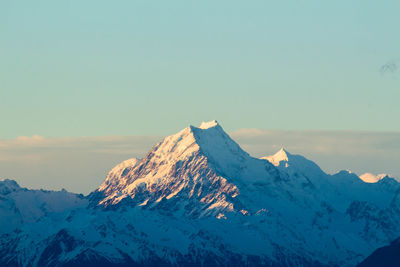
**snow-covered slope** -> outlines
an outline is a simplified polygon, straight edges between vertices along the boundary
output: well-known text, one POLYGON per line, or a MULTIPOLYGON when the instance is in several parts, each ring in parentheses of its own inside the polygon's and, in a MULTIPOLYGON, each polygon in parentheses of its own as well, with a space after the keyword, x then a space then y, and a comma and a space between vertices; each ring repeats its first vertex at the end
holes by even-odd
POLYGON ((140 160, 136 158, 131 158, 120 163, 113 168, 108 174, 104 182, 100 185, 99 190, 101 191, 105 191, 109 193, 118 185, 124 183, 126 183, 126 175, 134 168, 140 163, 140 160))
POLYGON ((101 186, 87 197, 90 203, 87 207, 79 204, 76 208, 42 217, 33 223, 19 225, 18 230, 0 237, 0 264, 30 266, 63 265, 134 265, 227 266, 354 266, 378 247, 387 243, 400 234, 400 187, 398 182, 386 177, 375 183, 366 183, 356 175, 346 171, 331 175, 326 174, 313 162, 300 155, 294 155, 283 149, 274 155, 259 159, 252 157, 227 135, 215 120, 196 127, 190 126, 160 142, 141 160, 133 159, 123 162, 112 169, 101 186))
POLYGON ((153 207, 168 205, 170 209, 174 208, 185 214, 200 217, 211 213, 216 215, 225 211, 242 210, 241 202, 234 200, 239 193, 239 187, 245 187, 247 183, 253 183, 259 181, 267 182, 280 174, 269 162, 250 157, 245 151, 226 134, 217 122, 202 123, 199 127, 189 126, 176 134, 168 137, 154 147, 138 165, 132 165, 131 169, 112 183, 106 182, 102 184, 96 193, 101 196, 98 204, 106 206, 116 205, 122 201, 128 201, 133 205, 153 207), (181 199, 178 203, 175 199, 181 199))
POLYGON ((13 180, 6 179, 0 182, 0 234, 8 233, 26 224, 33 223, 50 214, 55 213, 59 213, 87 205, 88 201, 81 195, 70 193, 64 190, 60 191, 30 190, 21 187, 13 180))
POLYGON ((271 162, 274 166, 283 168, 289 170, 292 168, 299 172, 306 173, 309 175, 318 176, 326 174, 321 170, 319 166, 313 162, 300 155, 296 155, 289 153, 286 149, 282 148, 275 154, 271 156, 262 157, 262 159, 265 159, 271 162))

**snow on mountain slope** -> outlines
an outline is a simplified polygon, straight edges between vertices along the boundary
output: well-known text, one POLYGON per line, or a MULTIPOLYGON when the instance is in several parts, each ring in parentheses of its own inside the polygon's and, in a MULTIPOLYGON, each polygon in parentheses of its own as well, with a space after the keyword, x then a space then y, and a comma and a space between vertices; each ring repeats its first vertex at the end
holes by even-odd
MULTIPOLYGON (((368 183, 364 181, 358 176, 348 171, 341 171, 333 175, 329 175, 325 173, 313 162, 299 155, 293 155, 282 149, 273 156, 264 157, 283 171, 289 173, 291 178, 306 184, 305 180, 309 181, 312 187, 318 189, 317 191, 323 194, 323 199, 319 200, 329 204, 330 210, 340 213, 349 218, 353 225, 359 225, 358 234, 371 242, 376 242, 379 240, 388 240, 400 230, 396 223, 400 218, 400 185, 395 179, 385 176, 375 183, 368 183)), ((344 223, 337 219, 336 223, 344 223)))
POLYGON ((368 221, 352 224, 355 209, 372 205, 380 212, 389 216, 389 202, 394 200, 395 192, 382 186, 368 187, 355 175, 344 173, 332 176, 325 173, 313 162, 299 155, 293 155, 283 149, 273 156, 257 159, 250 156, 237 145, 223 130, 217 122, 213 121, 196 127, 190 126, 176 134, 166 138, 152 149, 142 162, 135 166, 120 182, 109 189, 100 188, 97 193, 103 193, 98 202, 100 205, 111 206, 126 205, 153 208, 159 207, 161 211, 178 216, 189 215, 197 218, 208 215, 231 221, 235 213, 250 216, 266 213, 270 219, 274 217, 273 228, 259 230, 269 236, 276 236, 276 246, 287 248, 299 231, 308 237, 300 246, 313 248, 313 244, 323 240, 327 246, 324 251, 319 250, 321 257, 332 258, 335 253, 343 254, 347 251, 353 251, 350 244, 357 242, 364 254, 370 252, 369 243, 376 239, 386 240, 399 227, 393 227, 385 233, 379 232, 375 234, 373 229, 362 232, 369 240, 365 240, 356 234, 344 233, 340 238, 332 233, 341 232, 348 227, 363 227, 368 221), (335 248, 337 242, 341 242, 343 247, 335 248), (323 229, 336 229, 332 232, 323 229))
POLYGON ((128 173, 140 163, 140 160, 136 158, 131 158, 120 163, 113 168, 108 174, 104 182, 100 185, 99 190, 103 191, 104 190, 111 190, 118 184, 126 182, 126 178, 125 178, 128 173))
POLYGON ((306 173, 309 175, 318 176, 325 175, 325 173, 321 170, 319 166, 313 162, 300 155, 296 155, 289 153, 286 149, 282 148, 275 154, 271 156, 262 157, 262 159, 265 159, 271 162, 274 166, 283 168, 287 170, 292 168, 299 172, 306 173))
POLYGON ((333 190, 327 178, 327 174, 321 170, 319 166, 312 161, 300 155, 291 154, 283 148, 273 155, 260 158, 271 162, 275 166, 281 171, 288 174, 293 182, 299 183, 304 187, 310 187, 325 191, 333 190))
POLYGON ((0 182, 0 235, 12 231, 25 224, 29 223, 33 223, 51 213, 57 213, 62 212, 87 205, 88 201, 83 196, 71 193, 64 190, 60 191, 30 190, 21 187, 13 180, 6 179, 0 182))
POLYGON ((391 203, 397 203, 396 193, 400 184, 394 179, 386 175, 381 175, 379 181, 373 184, 366 182, 360 177, 349 171, 341 171, 333 175, 327 174, 321 170, 317 164, 302 156, 292 154, 282 149, 275 154, 271 156, 264 157, 262 158, 268 160, 282 171, 288 173, 292 178, 301 183, 318 189, 319 192, 323 192, 325 199, 329 201, 337 210, 344 211, 349 206, 352 201, 362 201, 367 202, 371 201, 376 205, 382 207, 386 207, 391 203))
POLYGON ((96 191, 102 194, 99 204, 107 206, 116 204, 122 201, 129 201, 136 205, 153 207, 162 206, 170 199, 183 201, 169 201, 168 206, 175 205, 176 210, 181 208, 181 212, 195 216, 201 216, 211 213, 216 215, 225 211, 241 210, 242 204, 234 199, 239 193, 239 188, 247 182, 266 181, 279 174, 271 164, 262 160, 250 157, 245 151, 226 134, 217 122, 213 122, 204 123, 199 127, 190 126, 177 133, 166 138, 154 147, 142 161, 127 172, 123 178, 115 179, 115 183, 105 183, 96 191))
MULTIPOLYGON (((397 237, 400 230, 400 185, 394 179, 384 178, 376 183, 365 183, 357 175, 344 171, 331 175, 325 173, 313 162, 300 155, 294 155, 283 149, 274 155, 260 159, 252 157, 227 135, 215 120, 196 127, 190 126, 160 142, 141 160, 133 159, 123 162, 112 169, 101 186, 87 197, 89 205, 42 217, 33 223, 20 225, 19 231, 0 237, 0 264, 34 266, 61 264, 70 265, 128 265, 234 266, 354 266, 378 247, 397 237)), ((18 188, 9 183, 7 192, 18 188)))

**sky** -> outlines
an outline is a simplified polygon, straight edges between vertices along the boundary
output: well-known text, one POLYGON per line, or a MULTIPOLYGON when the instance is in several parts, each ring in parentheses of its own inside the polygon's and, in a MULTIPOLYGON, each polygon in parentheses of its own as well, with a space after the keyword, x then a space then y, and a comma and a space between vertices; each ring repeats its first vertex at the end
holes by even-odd
POLYGON ((398 120, 400 113, 400 69, 381 67, 397 65, 400 58, 400 37, 398 33, 400 1, 264 1, 207 1, 147 1, 122 0, 118 1, 92 0, 81 1, 25 0, 1 0, 0 5, 0 138, 12 138, 37 135, 52 137, 76 136, 139 135, 149 134, 160 135, 170 134, 188 124, 195 124, 216 118, 230 131, 245 128, 296 130, 341 130, 400 131, 398 120))
MULTIPOLYGON (((73 0, 65 1, 43 0, 1 0, 0 5, 0 144, 17 143, 26 138, 52 140, 58 144, 64 140, 80 140, 134 137, 152 138, 172 134, 190 124, 197 125, 202 121, 217 119, 230 134, 243 129, 257 129, 261 131, 330 133, 341 141, 339 133, 367 133, 381 137, 400 133, 400 37, 398 33, 400 2, 395 0, 313 1, 269 1, 265 0, 241 1, 199 1, 73 0)), ((3 163, 15 154, 0 147, 3 162, 0 169, 0 178, 14 165, 3 163)), ((389 146, 398 147, 388 136, 385 141, 389 146)), ((393 165, 399 161, 400 153, 392 156, 393 165)), ((38 169, 37 177, 48 172, 43 169, 38 169)), ((115 163, 123 155, 109 160, 115 163)), ((266 144, 283 143, 277 140, 266 144)), ((380 169, 377 162, 372 169, 380 169)), ((16 154, 25 155, 20 149, 16 154)))

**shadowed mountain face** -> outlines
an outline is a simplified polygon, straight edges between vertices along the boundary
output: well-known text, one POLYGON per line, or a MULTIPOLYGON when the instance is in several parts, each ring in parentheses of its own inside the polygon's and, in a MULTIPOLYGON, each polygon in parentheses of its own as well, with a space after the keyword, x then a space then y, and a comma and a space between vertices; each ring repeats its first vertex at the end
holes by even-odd
POLYGON ((369 256, 357 266, 360 267, 372 267, 379 266, 392 267, 396 267, 400 266, 400 238, 399 238, 394 241, 388 246, 385 246, 380 248, 376 250, 369 256))
POLYGON ((126 160, 112 169, 101 186, 86 198, 65 192, 48 192, 51 196, 50 201, 42 200, 43 191, 22 189, 8 180, 0 183, 0 211, 7 219, 20 222, 8 227, 0 238, 0 265, 33 266, 91 266, 124 266, 187 266, 199 265, 214 266, 355 266, 375 249, 389 242, 400 232, 400 184, 391 178, 385 177, 374 183, 367 183, 346 170, 333 175, 326 174, 313 162, 299 155, 294 155, 283 149, 276 154, 259 159, 252 157, 227 135, 215 120, 196 127, 190 126, 160 142, 142 159, 126 160), (37 199, 32 210, 47 210, 28 222, 20 219, 17 211, 25 194, 37 199), (48 208, 48 203, 66 203, 52 209, 48 208))

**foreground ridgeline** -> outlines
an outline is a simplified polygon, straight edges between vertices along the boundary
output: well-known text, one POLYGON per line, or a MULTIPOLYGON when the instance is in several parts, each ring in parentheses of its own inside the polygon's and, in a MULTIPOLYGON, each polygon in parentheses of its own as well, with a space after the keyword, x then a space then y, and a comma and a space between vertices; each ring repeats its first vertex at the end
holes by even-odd
POLYGON ((19 187, 14 181, 6 180, 0 182, 0 266, 228 266, 355 266, 369 256, 375 249, 387 245, 400 236, 400 184, 394 179, 383 175, 377 176, 365 175, 363 179, 348 171, 341 171, 334 175, 327 175, 313 162, 299 155, 293 155, 283 149, 274 155, 261 158, 252 157, 227 135, 215 120, 196 127, 190 126, 160 142, 142 159, 128 159, 112 169, 101 186, 86 197, 62 191, 58 192, 26 189, 19 187))
POLYGON ((391 267, 398 267, 400 264, 400 238, 394 240, 390 245, 380 248, 375 251, 360 264, 359 263, 358 267, 374 267, 378 266, 391 267))

